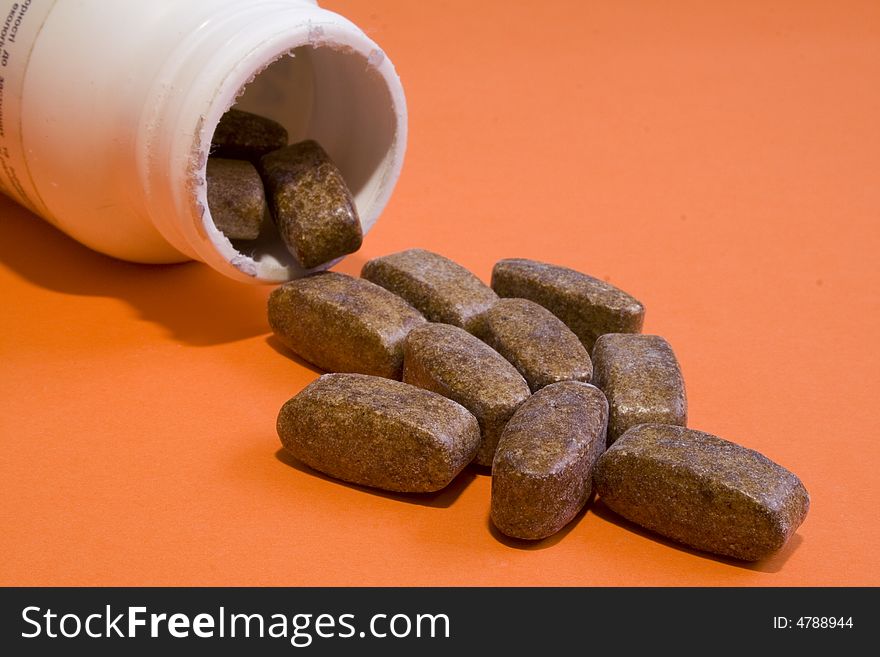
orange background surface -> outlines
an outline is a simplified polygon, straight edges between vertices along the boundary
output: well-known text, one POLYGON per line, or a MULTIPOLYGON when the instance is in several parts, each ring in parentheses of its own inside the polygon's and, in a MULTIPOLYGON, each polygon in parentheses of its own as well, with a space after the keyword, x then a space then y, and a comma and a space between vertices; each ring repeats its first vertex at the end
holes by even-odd
POLYGON ((267 289, 230 282, 201 264, 140 267, 90 252, 5 198, 0 201, 0 364, 0 487, 0 584, 21 585, 880 585, 878 498, 880 363, 880 4, 873 2, 572 2, 328 0, 324 5, 349 17, 382 45, 398 68, 408 94, 411 138, 404 171, 389 207, 359 252, 337 268, 355 275, 368 258, 417 245, 446 254, 487 280, 497 258, 519 256, 561 263, 609 280, 637 296, 647 307, 645 331, 665 335, 680 359, 689 392, 690 425, 755 448, 799 474, 812 496, 812 511, 788 547, 769 560, 748 566, 689 551, 639 531, 596 504, 559 535, 532 545, 504 540, 488 523, 490 477, 468 469, 447 490, 432 496, 391 495, 334 482, 283 457, 273 424, 281 404, 317 376, 316 371, 281 354, 266 325, 267 289))

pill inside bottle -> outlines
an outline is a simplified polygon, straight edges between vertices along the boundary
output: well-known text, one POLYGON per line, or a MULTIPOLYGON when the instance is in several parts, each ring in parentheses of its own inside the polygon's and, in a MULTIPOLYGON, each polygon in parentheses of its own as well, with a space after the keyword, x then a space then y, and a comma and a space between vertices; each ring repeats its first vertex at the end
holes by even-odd
POLYGON ((220 116, 212 137, 206 165, 206 199, 203 224, 211 241, 241 273, 271 282, 282 281, 327 268, 360 248, 365 233, 372 227, 390 192, 389 175, 395 174, 390 161, 399 145, 399 117, 367 108, 351 109, 349 101, 366 99, 370 105, 391 104, 389 90, 377 75, 359 82, 353 90, 341 94, 338 88, 347 70, 357 66, 357 55, 324 48, 304 47, 279 58, 244 86, 235 103, 220 116), (240 162, 240 175, 216 176, 218 161, 240 162), (303 93, 279 103, 279 89, 293 87, 303 93), (331 66, 340 70, 329 74, 334 85, 316 77, 331 66), (252 164, 259 176, 259 186, 244 163, 252 164))

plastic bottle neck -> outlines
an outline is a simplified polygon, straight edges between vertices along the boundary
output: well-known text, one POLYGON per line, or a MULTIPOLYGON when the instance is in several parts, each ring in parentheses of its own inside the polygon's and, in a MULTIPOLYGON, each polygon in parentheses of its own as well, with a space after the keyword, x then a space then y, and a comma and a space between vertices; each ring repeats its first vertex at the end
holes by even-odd
POLYGON ((232 105, 268 116, 286 126, 292 142, 307 138, 318 140, 336 162, 352 192, 365 232, 369 230, 387 203, 402 166, 407 136, 405 96, 392 64, 376 44, 351 22, 310 2, 263 0, 231 4, 179 40, 152 84, 140 123, 136 149, 147 211, 157 229, 177 250, 241 281, 281 282, 304 273, 279 241, 271 237, 238 249, 214 226, 206 199, 205 167, 214 130, 225 111, 232 105))

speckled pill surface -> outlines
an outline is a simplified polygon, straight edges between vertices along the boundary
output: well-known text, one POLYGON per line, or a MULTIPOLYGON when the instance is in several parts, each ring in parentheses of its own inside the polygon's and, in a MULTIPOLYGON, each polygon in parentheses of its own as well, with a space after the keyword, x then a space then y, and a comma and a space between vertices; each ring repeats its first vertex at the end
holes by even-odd
POLYGON ((262 181, 255 167, 249 161, 218 158, 210 157, 206 165, 207 198, 211 216, 216 227, 230 239, 252 240, 258 238, 263 221, 268 219, 268 210, 262 181))
POLYGON ((486 466, 491 465, 498 440, 507 422, 516 410, 530 396, 530 390, 524 379, 508 361, 486 344, 462 329, 448 324, 426 323, 411 330, 404 343, 404 360, 403 381, 436 392, 457 402, 474 414, 479 422, 482 440, 474 462, 486 466))
POLYGON ((549 385, 533 395, 520 406, 508 423, 499 441, 494 458, 492 472, 491 517, 493 523, 502 533, 515 538, 535 540, 545 538, 559 531, 573 519, 586 503, 592 491, 592 477, 595 463, 604 450, 608 407, 605 397, 597 387, 581 382, 567 381, 549 385))
POLYGON ((748 561, 759 560, 782 548, 804 520, 810 505, 809 495, 796 475, 757 452, 709 434, 672 425, 644 424, 630 429, 599 458, 594 478, 597 492, 606 506, 631 521, 665 536, 700 550, 748 561))
POLYGON ((525 379, 533 393, 550 384, 568 380, 590 382, 593 368, 589 354, 575 334, 560 320, 544 307, 526 299, 506 298, 498 301, 486 312, 483 331, 480 337, 515 366, 525 379))
POLYGON ((430 321, 454 325, 479 335, 484 313, 499 299, 493 290, 468 270, 445 257, 424 249, 411 249, 370 260, 363 267, 361 276, 399 295, 423 313, 430 321))
POLYGON ((396 381, 357 374, 325 374, 283 405, 277 420, 277 432, 285 449, 298 459, 316 470, 345 481, 396 492, 431 492, 443 488, 471 461, 480 442, 479 426, 474 416, 458 404, 440 395, 396 381))
POLYGON ((268 152, 287 145, 288 137, 287 131, 281 124, 262 116, 236 109, 230 109, 222 116, 212 137, 211 155, 222 158, 240 159, 255 161, 268 152))
POLYGON ((267 190, 271 212, 279 233, 287 248, 304 268, 313 268, 358 250, 362 244, 363 232, 352 196, 341 174, 322 147, 314 141, 308 140, 270 152, 260 159, 260 170, 267 190))
POLYGON ((413 327, 426 323, 421 314, 397 296, 371 282, 334 272, 324 272, 289 282, 275 289, 269 296, 268 307, 269 324, 277 337, 285 346, 302 358, 327 371, 360 373, 399 379, 401 375, 404 338, 413 327))
POLYGON ((513 258, 499 261, 492 270, 492 288, 502 297, 526 298, 544 306, 560 319, 574 332, 589 352, 598 337, 605 333, 640 333, 644 318, 644 307, 640 302, 627 293, 606 282, 568 268, 526 259, 513 258))
POLYGON ((608 399, 610 408, 608 438, 610 445, 630 427, 645 423, 655 423, 687 426, 687 401, 684 381, 679 364, 671 347, 662 336, 635 334, 604 334, 597 340, 592 353, 594 372, 593 383, 602 389, 608 399))

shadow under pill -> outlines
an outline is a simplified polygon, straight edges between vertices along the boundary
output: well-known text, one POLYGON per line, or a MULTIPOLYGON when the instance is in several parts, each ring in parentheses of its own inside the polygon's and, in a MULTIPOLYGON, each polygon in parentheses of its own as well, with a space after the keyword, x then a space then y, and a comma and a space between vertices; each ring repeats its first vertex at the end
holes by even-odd
POLYGON ((487 524, 491 535, 501 543, 508 547, 525 551, 543 550, 554 546, 564 539, 592 506, 595 500, 595 493, 591 493, 591 495, 582 509, 575 515, 573 519, 557 532, 543 539, 534 540, 520 539, 511 537, 504 534, 494 525, 491 519, 491 515, 487 515, 487 524))
POLYGON ((410 504, 438 508, 448 508, 455 502, 471 481, 475 478, 475 474, 467 467, 444 488, 432 493, 399 493, 382 490, 348 482, 333 478, 318 471, 301 462, 281 447, 275 453, 276 459, 288 466, 302 473, 342 486, 380 497, 410 504))
POLYGON ((781 550, 759 561, 749 562, 701 551, 665 537, 628 520, 617 514, 602 502, 600 497, 593 505, 592 511, 596 516, 617 526, 625 529, 641 537, 671 548, 705 559, 718 562, 745 570, 769 573, 779 572, 787 560, 803 541, 802 535, 795 534, 781 550))
POLYGON ((491 477, 492 471, 492 465, 482 465, 472 462, 466 467, 476 476, 487 476, 491 477))
POLYGON ((313 364, 305 360, 283 345, 279 339, 274 335, 268 335, 265 341, 268 346, 277 353, 320 376, 328 372, 319 368, 313 364))

